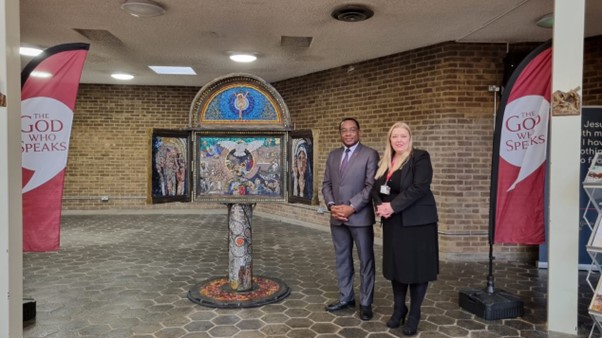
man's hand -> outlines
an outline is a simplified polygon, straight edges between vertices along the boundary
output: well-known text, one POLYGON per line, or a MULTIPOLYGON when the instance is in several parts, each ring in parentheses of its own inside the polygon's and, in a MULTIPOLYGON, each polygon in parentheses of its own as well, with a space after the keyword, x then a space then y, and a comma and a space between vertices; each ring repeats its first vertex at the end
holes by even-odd
POLYGON ((354 208, 348 205, 332 205, 331 208, 331 216, 338 220, 343 222, 348 221, 349 216, 355 212, 354 208))

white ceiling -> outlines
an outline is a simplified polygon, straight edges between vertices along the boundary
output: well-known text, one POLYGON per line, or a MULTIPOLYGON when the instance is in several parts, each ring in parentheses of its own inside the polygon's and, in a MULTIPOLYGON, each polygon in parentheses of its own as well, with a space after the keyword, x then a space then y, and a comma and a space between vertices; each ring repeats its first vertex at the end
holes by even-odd
MULTIPOLYGON (((270 82, 282 80, 447 41, 468 42, 492 42, 509 43, 546 40, 552 38, 552 30, 537 27, 534 22, 544 15, 553 12, 554 0, 360 0, 356 1, 332 0, 157 0, 166 10, 166 14, 158 17, 136 18, 119 9, 124 0, 20 0, 21 45, 45 48, 64 43, 87 42, 91 44, 81 81, 86 83, 192 86, 201 86, 215 78, 231 73, 241 72, 254 74, 270 82), (353 23, 336 21, 331 16, 332 11, 342 5, 362 3, 374 11, 374 16, 366 21, 353 23), (156 75, 149 69, 147 65, 178 66, 190 66, 197 72, 196 76, 156 75), (281 36, 313 37, 309 48, 281 46, 281 36), (236 64, 226 57, 232 52, 248 52, 257 54, 259 60, 250 64, 236 64), (73 29, 101 30, 111 33, 90 40, 73 29), (111 79, 110 74, 115 71, 128 72, 136 76, 134 80, 126 82, 111 79)), ((586 0, 586 36, 602 35, 602 0, 586 0)), ((22 58, 23 68, 31 58, 22 58)))

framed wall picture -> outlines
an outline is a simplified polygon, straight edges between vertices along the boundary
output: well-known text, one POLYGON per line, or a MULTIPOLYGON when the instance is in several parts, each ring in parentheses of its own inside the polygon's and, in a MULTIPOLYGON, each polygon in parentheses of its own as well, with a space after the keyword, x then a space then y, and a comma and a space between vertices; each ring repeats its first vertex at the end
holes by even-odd
POLYGON ((316 139, 312 130, 300 130, 289 132, 289 166, 288 201, 314 205, 318 205, 318 197, 317 180, 313 178, 315 173, 316 145, 316 139))
POLYGON ((152 203, 159 203, 179 201, 187 202, 191 200, 192 193, 191 180, 191 165, 192 161, 191 152, 191 133, 186 131, 159 129, 152 130, 151 143, 151 156, 149 172, 150 172, 148 200, 152 203))
POLYGON ((195 180, 195 199, 229 203, 250 203, 276 201, 284 201, 285 191, 286 141, 284 132, 205 132, 195 132, 196 171, 195 180))

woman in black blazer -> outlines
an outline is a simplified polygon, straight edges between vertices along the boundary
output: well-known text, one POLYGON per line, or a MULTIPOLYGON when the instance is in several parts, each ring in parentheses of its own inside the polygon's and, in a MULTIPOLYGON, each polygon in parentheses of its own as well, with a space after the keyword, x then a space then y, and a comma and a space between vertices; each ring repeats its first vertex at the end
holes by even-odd
POLYGON ((394 311, 386 326, 396 328, 403 324, 403 335, 416 335, 421 313, 421 306, 424 299, 429 281, 436 281, 439 270, 437 225, 438 218, 435 200, 430 187, 433 173, 429 153, 423 150, 413 149, 411 128, 406 124, 398 121, 389 130, 383 157, 380 161, 371 193, 373 198, 377 216, 380 216, 383 226, 383 276, 392 282, 394 298, 394 311), (410 305, 409 312, 405 303, 406 293, 410 289, 410 305))

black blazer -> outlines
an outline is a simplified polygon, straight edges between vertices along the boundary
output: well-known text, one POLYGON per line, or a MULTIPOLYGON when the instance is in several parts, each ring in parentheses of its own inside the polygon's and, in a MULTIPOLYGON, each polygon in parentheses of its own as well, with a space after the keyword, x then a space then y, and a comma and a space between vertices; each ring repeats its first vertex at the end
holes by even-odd
MULTIPOLYGON (((436 203, 430 187, 432 180, 433 172, 429 153, 423 150, 413 149, 407 162, 402 168, 401 173, 402 177, 400 185, 400 194, 395 197, 391 202, 391 206, 395 213, 401 213, 404 226, 412 226, 436 223, 438 219, 436 203)), ((375 205, 381 204, 380 187, 385 183, 386 175, 384 175, 375 181, 371 194, 375 205)))

